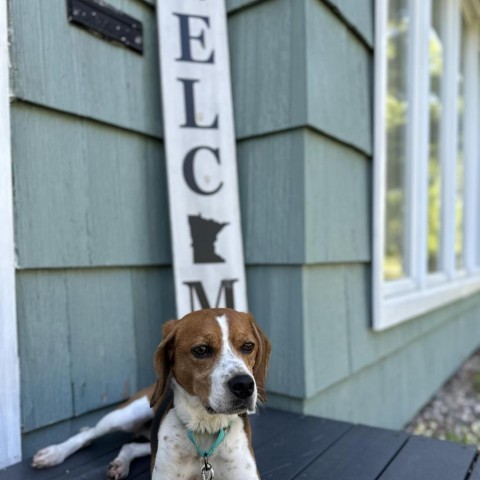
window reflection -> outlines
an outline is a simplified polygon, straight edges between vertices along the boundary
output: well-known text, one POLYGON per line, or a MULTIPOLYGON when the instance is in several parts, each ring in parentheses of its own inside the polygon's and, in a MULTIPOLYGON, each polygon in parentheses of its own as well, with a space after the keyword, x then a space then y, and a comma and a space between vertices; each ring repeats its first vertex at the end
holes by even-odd
POLYGON ((432 5, 432 24, 429 39, 429 63, 430 85, 429 108, 429 155, 428 172, 429 176, 428 187, 427 267, 430 274, 441 270, 441 229, 442 207, 442 181, 440 157, 441 141, 441 125, 443 109, 443 90, 444 72, 444 51, 443 32, 441 24, 441 0, 433 0, 432 5))
POLYGON ((465 75, 465 61, 466 39, 466 24, 462 18, 462 36, 460 58, 460 70, 458 74, 458 88, 457 111, 458 132, 457 145, 457 153, 456 176, 457 183, 456 188, 456 197, 455 210, 456 226, 455 249, 455 260, 456 268, 459 270, 464 268, 463 242, 464 224, 464 131, 464 113, 465 75))
POLYGON ((387 280, 397 279, 405 276, 406 272, 405 263, 406 258, 404 234, 406 230, 405 205, 406 191, 405 187, 406 165, 406 128, 408 109, 408 87, 407 74, 408 70, 409 16, 409 0, 389 0, 388 4, 387 85, 387 103, 386 107, 387 137, 386 205, 385 214, 385 260, 384 275, 387 280))

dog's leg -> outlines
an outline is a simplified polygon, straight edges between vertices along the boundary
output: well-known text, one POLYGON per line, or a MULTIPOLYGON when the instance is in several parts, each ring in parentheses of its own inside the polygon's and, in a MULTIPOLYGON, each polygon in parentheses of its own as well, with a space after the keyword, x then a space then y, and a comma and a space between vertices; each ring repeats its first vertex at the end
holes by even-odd
POLYGON ((61 463, 70 455, 89 444, 95 439, 101 436, 114 431, 119 431, 134 432, 153 417, 153 412, 150 407, 148 397, 144 396, 108 414, 99 421, 95 427, 81 432, 73 436, 61 444, 53 445, 42 449, 35 454, 32 461, 32 466, 38 468, 50 467, 61 463))
POLYGON ((144 443, 133 443, 125 444, 121 449, 117 457, 110 463, 110 467, 107 473, 108 478, 114 480, 118 480, 126 478, 129 472, 131 462, 136 458, 148 455, 151 453, 151 447, 149 442, 144 443))

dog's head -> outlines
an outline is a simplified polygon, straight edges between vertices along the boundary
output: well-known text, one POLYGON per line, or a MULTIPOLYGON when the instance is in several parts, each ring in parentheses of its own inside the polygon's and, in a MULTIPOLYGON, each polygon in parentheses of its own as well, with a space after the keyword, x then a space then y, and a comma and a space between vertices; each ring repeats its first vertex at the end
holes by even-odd
POLYGON ((166 323, 163 329, 163 338, 155 353, 154 364, 158 379, 150 405, 155 406, 163 395, 170 375, 190 394, 198 398, 209 413, 241 413, 254 410, 258 398, 265 400, 264 386, 267 374, 271 345, 251 314, 238 312, 230 309, 207 309, 191 313, 179 320, 173 320, 166 323))

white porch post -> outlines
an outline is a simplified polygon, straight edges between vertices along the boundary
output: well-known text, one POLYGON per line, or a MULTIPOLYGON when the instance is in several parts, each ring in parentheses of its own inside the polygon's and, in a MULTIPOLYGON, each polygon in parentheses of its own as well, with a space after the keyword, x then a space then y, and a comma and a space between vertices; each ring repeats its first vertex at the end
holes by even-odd
POLYGON ((9 84, 9 66, 7 0, 0 0, 0 426, 0 468, 19 462, 21 458, 21 430, 20 409, 19 366, 17 339, 14 242, 12 168, 10 119, 9 84))

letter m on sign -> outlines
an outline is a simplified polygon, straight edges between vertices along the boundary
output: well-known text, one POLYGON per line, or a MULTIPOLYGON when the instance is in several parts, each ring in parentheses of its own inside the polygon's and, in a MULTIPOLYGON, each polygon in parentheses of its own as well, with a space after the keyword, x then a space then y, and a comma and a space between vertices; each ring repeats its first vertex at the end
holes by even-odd
MULTIPOLYGON (((192 311, 202 309, 211 308, 212 306, 208 300, 208 299, 201 281, 195 281, 191 282, 183 282, 189 288, 190 298, 190 307, 192 311)), ((220 307, 222 304, 228 308, 235 308, 233 288, 234 283, 238 281, 238 279, 226 279, 221 281, 218 292, 216 302, 214 307, 220 307), (223 295, 224 302, 221 302, 223 295)))

